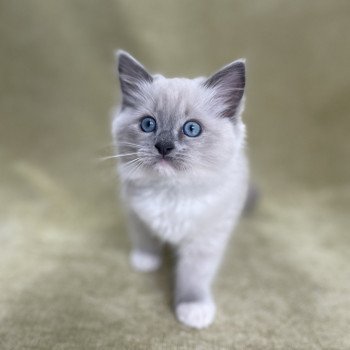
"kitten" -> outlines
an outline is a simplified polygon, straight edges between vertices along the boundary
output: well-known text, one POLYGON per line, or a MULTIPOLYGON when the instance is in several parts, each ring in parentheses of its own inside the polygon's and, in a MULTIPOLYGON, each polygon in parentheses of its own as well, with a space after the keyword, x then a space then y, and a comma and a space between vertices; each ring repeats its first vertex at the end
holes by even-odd
POLYGON ((114 116, 112 130, 119 153, 118 171, 120 176, 122 192, 129 218, 131 242, 133 246, 130 258, 132 266, 139 271, 155 271, 161 264, 162 243, 170 243, 174 248, 177 256, 174 297, 176 317, 185 325, 196 328, 205 328, 214 320, 216 309, 211 290, 212 282, 220 263, 231 232, 238 220, 244 206, 248 188, 248 166, 244 150, 245 140, 245 127, 241 119, 244 103, 245 71, 245 60, 238 60, 226 66, 210 77, 193 79, 177 78, 168 79, 160 75, 152 75, 138 62, 125 51, 117 51, 118 67, 122 98, 121 106, 114 116))

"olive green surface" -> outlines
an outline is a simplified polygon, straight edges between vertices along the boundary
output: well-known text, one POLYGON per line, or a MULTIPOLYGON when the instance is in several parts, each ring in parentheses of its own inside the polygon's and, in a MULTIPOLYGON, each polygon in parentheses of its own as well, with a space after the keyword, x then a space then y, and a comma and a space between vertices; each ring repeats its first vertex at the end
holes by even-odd
POLYGON ((88 1, 2 0, 0 7, 0 349, 267 349, 350 349, 350 12, 350 1, 163 1, 88 1), (113 53, 114 48, 128 49, 152 71, 172 76, 195 76, 208 74, 239 57, 247 57, 247 106, 244 118, 248 127, 248 144, 253 176, 261 191, 260 201, 254 213, 244 218, 228 246, 226 258, 215 284, 218 313, 214 324, 208 330, 198 331, 188 329, 177 322, 171 309, 172 257, 168 251, 165 265, 159 272, 143 275, 131 271, 128 262, 129 243, 121 204, 117 196, 118 183, 112 161, 100 161, 101 156, 111 155, 110 110, 118 98, 113 53))

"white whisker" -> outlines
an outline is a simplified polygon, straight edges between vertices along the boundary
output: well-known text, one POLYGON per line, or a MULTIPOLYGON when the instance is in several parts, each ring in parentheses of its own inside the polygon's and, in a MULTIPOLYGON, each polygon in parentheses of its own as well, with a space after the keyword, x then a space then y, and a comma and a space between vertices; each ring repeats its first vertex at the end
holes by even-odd
POLYGON ((136 160, 129 162, 133 164, 126 164, 127 166, 131 166, 131 168, 127 174, 126 177, 130 177, 133 174, 141 167, 142 167, 143 163, 140 159, 134 159, 136 160))
POLYGON ((137 159, 134 159, 123 164, 124 166, 128 166, 133 164, 134 163, 139 162, 137 161, 141 161, 140 158, 135 158, 137 159))
POLYGON ((134 153, 121 154, 110 156, 100 158, 101 161, 112 159, 123 157, 134 155, 139 154, 136 152, 132 152, 134 153))
POLYGON ((117 143, 116 147, 117 146, 123 145, 130 146, 140 147, 140 145, 134 143, 128 142, 124 142, 120 141, 122 142, 117 142, 117 143))

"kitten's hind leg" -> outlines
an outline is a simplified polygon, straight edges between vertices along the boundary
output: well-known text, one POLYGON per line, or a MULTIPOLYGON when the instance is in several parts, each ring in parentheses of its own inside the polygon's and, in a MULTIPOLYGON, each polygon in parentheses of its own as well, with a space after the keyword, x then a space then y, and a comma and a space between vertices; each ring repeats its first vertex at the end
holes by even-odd
POLYGON ((159 240, 152 236, 147 228, 139 219, 135 214, 129 213, 129 235, 131 240, 132 246, 132 250, 130 254, 130 262, 132 266, 136 271, 143 272, 151 272, 157 270, 161 266, 162 260, 162 244, 159 240))

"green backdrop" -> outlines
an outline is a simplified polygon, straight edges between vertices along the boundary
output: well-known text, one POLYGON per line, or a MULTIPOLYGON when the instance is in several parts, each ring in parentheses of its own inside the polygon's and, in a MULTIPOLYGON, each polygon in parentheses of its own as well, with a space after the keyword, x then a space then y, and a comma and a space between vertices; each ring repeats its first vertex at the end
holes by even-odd
POLYGON ((2 0, 0 4, 0 349, 350 349, 350 299, 349 216, 350 202, 350 112, 350 3, 346 1, 183 1, 104 1, 2 0), (129 244, 120 203, 117 199, 117 183, 113 162, 102 162, 98 159, 110 151, 110 111, 119 96, 112 53, 115 48, 127 49, 152 71, 174 76, 208 75, 238 57, 247 57, 247 105, 245 116, 253 175, 261 190, 261 200, 254 214, 243 219, 228 248, 227 255, 215 285, 219 313, 213 327, 203 331, 189 330, 177 322, 171 310, 171 253, 161 271, 148 275, 133 273, 128 264, 129 244))

